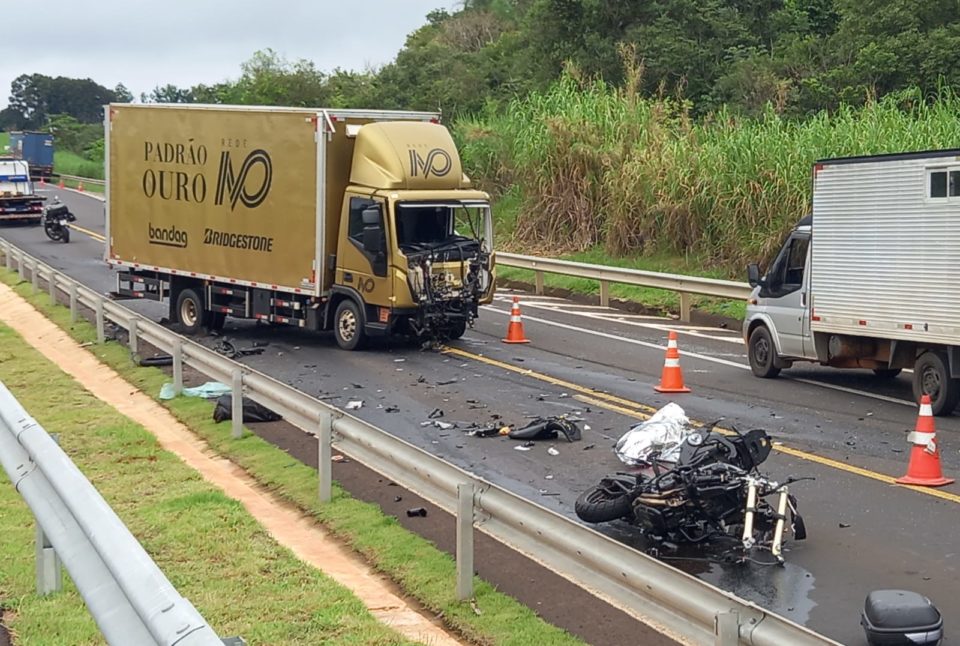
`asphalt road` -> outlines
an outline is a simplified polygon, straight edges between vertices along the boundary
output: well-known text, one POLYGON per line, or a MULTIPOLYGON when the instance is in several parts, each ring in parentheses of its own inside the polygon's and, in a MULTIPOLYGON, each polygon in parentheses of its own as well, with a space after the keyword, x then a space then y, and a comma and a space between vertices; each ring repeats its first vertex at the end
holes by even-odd
MULTIPOLYGON (((522 300, 525 329, 531 345, 502 345, 512 294, 503 291, 451 353, 424 352, 410 343, 381 342, 365 352, 347 353, 337 349, 331 335, 228 321, 224 334, 240 348, 261 340, 270 343, 262 354, 244 358, 250 365, 338 405, 363 401, 357 415, 464 468, 570 516, 577 495, 605 474, 623 469, 610 447, 635 421, 671 400, 681 405, 692 419, 767 430, 779 445, 763 467, 777 480, 791 475, 817 478, 792 485, 808 527, 809 540, 789 544, 786 567, 720 565, 700 558, 671 561, 678 567, 817 630, 845 644, 865 643, 858 616, 867 592, 878 588, 905 588, 928 595, 945 615, 947 643, 960 643, 960 631, 951 618, 959 615, 957 514, 960 490, 955 484, 935 491, 892 486, 882 478, 904 475, 909 452, 906 435, 916 421, 908 374, 881 383, 868 371, 840 371, 799 365, 776 380, 758 380, 749 371, 739 331, 697 326, 526 294, 522 300), (528 417, 576 412, 589 427, 580 443, 540 443, 528 451, 517 451, 517 442, 502 438, 480 439, 463 433, 472 424, 523 424, 528 417), (679 332, 683 372, 692 394, 665 396, 653 392, 662 368, 667 330, 679 332), (457 428, 443 429, 425 423, 436 408, 457 428)), ((69 245, 50 242, 39 227, 0 228, 1 236, 103 293, 116 287, 113 274, 102 260, 103 203, 85 196, 56 190, 79 218, 77 224, 93 236, 76 231, 69 245)), ((960 469, 960 418, 937 419, 938 440, 946 473, 955 477, 960 469)), ((600 529, 643 548, 631 527, 613 526, 600 529)), ((131 307, 158 320, 167 314, 164 305, 136 302, 131 307)))

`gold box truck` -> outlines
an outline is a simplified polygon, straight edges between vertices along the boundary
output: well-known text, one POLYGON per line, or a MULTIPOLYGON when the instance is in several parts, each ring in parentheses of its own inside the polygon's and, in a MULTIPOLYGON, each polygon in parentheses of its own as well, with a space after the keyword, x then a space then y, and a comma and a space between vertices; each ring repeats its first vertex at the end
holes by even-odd
POLYGON ((116 297, 169 300, 171 321, 180 323, 189 334, 222 327, 226 315, 333 332, 340 348, 359 348, 370 335, 407 334, 440 340, 460 337, 478 314, 478 305, 492 301, 494 286, 494 257, 489 196, 471 187, 450 134, 435 113, 227 106, 110 104, 105 110, 106 177, 106 261, 118 271, 116 297))

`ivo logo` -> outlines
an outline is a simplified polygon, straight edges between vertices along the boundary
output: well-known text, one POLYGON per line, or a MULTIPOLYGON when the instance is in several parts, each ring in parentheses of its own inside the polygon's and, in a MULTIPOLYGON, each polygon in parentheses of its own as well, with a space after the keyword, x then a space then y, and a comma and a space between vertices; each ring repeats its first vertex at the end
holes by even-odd
POLYGON ((410 164, 410 172, 412 177, 416 177, 420 173, 426 178, 433 174, 434 176, 441 177, 449 173, 452 167, 452 160, 450 155, 445 150, 438 148, 434 148, 429 151, 424 159, 417 150, 413 149, 409 150, 410 164))
POLYGON ((221 152, 215 196, 215 204, 222 205, 225 199, 229 201, 231 212, 239 199, 247 208, 254 208, 260 205, 268 195, 272 179, 272 162, 267 152, 261 149, 250 151, 240 167, 239 172, 235 174, 229 150, 221 152), (262 179, 254 191, 247 185, 250 172, 257 165, 263 166, 262 179))

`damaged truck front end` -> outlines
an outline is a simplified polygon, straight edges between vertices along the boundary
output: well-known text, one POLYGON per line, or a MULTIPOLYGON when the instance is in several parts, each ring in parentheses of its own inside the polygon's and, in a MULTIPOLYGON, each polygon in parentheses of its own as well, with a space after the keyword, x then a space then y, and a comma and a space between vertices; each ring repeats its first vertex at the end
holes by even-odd
POLYGON ((492 219, 489 205, 486 201, 465 199, 451 202, 398 202, 396 206, 396 227, 397 245, 401 255, 406 261, 406 286, 409 291, 412 310, 406 321, 409 331, 426 342, 440 342, 461 337, 477 316, 480 304, 492 302, 494 287, 494 257, 492 243, 492 219))

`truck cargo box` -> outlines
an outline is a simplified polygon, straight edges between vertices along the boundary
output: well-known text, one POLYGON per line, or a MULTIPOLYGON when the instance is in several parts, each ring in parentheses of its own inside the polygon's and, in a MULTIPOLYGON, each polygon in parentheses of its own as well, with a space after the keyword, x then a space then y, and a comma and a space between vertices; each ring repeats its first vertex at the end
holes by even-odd
POLYGON ((960 156, 960 150, 950 150, 825 161, 817 164, 814 171, 812 256, 810 292, 812 297, 811 327, 813 331, 960 345, 960 156))
POLYGON ((317 231, 319 193, 317 167, 316 116, 308 111, 165 108, 113 105, 110 109, 108 135, 108 260, 177 273, 311 291, 315 286, 313 276, 319 241, 317 231))

